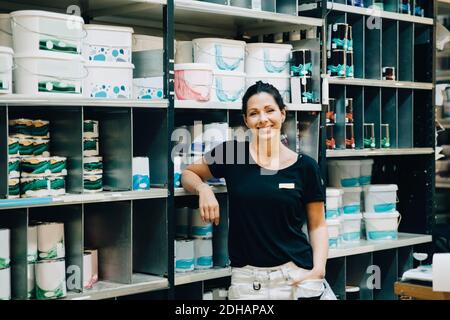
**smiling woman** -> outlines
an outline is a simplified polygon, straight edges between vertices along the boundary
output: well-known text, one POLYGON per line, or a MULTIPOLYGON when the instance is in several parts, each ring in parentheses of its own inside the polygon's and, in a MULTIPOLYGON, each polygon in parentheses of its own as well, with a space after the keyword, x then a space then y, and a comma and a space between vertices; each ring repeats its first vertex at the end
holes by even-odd
POLYGON ((232 271, 231 286, 229 290, 229 299, 331 299, 335 297, 325 280, 325 268, 328 252, 328 237, 324 211, 324 187, 317 162, 306 155, 295 153, 281 143, 280 132, 286 117, 285 105, 279 91, 268 83, 258 82, 249 87, 243 98, 243 120, 252 133, 250 142, 228 141, 218 146, 205 155, 201 160, 189 166, 183 171, 182 182, 184 189, 199 194, 199 206, 201 217, 204 221, 219 223, 219 204, 209 185, 203 182, 213 177, 226 179, 229 203, 229 236, 228 245, 232 271), (307 222, 310 242, 301 228, 307 222))

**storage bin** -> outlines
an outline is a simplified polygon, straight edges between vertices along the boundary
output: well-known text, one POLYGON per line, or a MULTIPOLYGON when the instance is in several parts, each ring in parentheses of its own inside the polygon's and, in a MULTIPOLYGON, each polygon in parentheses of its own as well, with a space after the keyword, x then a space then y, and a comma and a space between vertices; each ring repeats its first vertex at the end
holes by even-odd
POLYGON ((211 89, 213 81, 213 76, 212 67, 207 64, 194 63, 190 64, 177 64, 174 66, 175 74, 175 92, 177 100, 185 100, 208 101, 210 100, 211 89))
POLYGON ((214 74, 214 80, 213 84, 211 97, 211 101, 226 102, 240 102, 245 92, 245 74, 237 72, 220 72, 216 71, 214 74))
POLYGON ((343 242, 359 242, 361 238, 361 224, 362 216, 361 212, 356 214, 350 214, 352 215, 344 214, 341 218, 341 227, 342 231, 341 238, 343 242))
POLYGON ((378 213, 393 212, 396 210, 397 194, 398 186, 393 184, 389 185, 369 185, 364 187, 364 193, 365 211, 372 213, 378 213))
POLYGON ((342 205, 342 197, 343 193, 342 189, 331 188, 327 188, 326 191, 326 219, 333 219, 337 218, 341 215, 342 205))
POLYGON ((285 103, 290 103, 290 76, 278 75, 274 74, 269 76, 262 74, 247 74, 246 79, 246 89, 257 82, 257 81, 261 81, 265 83, 269 83, 275 87, 280 93, 285 103))
POLYGON ((196 63, 203 63, 211 65, 214 71, 228 71, 245 72, 244 62, 245 64, 245 50, 246 42, 241 41, 217 38, 199 38, 192 41, 193 45, 194 61, 196 63))
POLYGON ((133 79, 133 99, 144 100, 160 100, 164 98, 163 85, 163 77, 150 77, 148 78, 137 78, 133 79))
POLYGON ((250 75, 259 74, 269 76, 274 74, 288 76, 290 75, 290 61, 292 45, 288 44, 258 43, 250 43, 246 47, 245 72, 250 75))
POLYGON ((371 183, 373 164, 374 164, 374 160, 372 159, 366 159, 364 160, 360 160, 361 164, 361 173, 359 181, 361 186, 365 185, 369 185, 371 183))
POLYGON ((344 215, 353 214, 357 214, 361 212, 361 196, 362 188, 360 187, 354 187, 352 188, 344 188, 343 191, 343 211, 344 215))
POLYGON ((332 219, 325 221, 327 222, 329 242, 329 248, 334 248, 338 247, 340 240, 340 232, 341 224, 339 219, 332 219))
POLYGON ((360 185, 360 180, 361 160, 329 160, 328 163, 328 168, 329 186, 334 187, 355 187, 360 185))
POLYGON ((395 211, 395 212, 379 214, 370 213, 366 213, 362 216, 364 216, 367 240, 398 240, 398 227, 400 223, 401 217, 399 212, 395 211))

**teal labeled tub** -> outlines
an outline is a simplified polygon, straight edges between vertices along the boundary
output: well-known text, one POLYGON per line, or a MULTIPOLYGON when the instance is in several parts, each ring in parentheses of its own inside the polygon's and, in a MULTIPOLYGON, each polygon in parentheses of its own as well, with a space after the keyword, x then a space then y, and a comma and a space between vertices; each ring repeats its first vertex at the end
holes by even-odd
POLYGON ((356 187, 360 186, 361 166, 361 160, 329 160, 328 163, 328 167, 329 185, 332 187, 341 188, 356 187))
POLYGON ((396 209, 397 198, 397 194, 398 186, 393 184, 389 185, 369 185, 364 187, 364 194, 365 210, 366 212, 379 213, 394 212, 396 209))
POLYGON ((398 211, 394 212, 378 214, 376 213, 365 213, 364 217, 366 232, 366 236, 367 240, 373 241, 390 240, 398 240, 398 227, 400 223, 401 217, 398 211))

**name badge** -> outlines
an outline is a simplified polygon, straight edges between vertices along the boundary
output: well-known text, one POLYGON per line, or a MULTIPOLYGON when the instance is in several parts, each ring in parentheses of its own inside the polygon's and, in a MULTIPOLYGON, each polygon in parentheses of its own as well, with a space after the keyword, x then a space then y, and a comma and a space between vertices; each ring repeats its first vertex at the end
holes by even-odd
POLYGON ((295 184, 293 183, 279 183, 279 189, 295 189, 295 184))

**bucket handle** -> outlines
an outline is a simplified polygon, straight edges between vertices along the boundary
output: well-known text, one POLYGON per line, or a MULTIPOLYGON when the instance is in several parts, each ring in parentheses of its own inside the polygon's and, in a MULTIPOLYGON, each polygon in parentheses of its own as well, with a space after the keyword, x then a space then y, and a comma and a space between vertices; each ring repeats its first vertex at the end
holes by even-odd
POLYGON ((400 224, 402 219, 402 216, 399 212, 398 223, 397 221, 397 226, 398 228, 400 224))
POLYGON ((85 70, 85 74, 81 77, 69 77, 63 78, 52 75, 50 75, 42 73, 36 73, 29 70, 18 64, 17 63, 16 68, 21 69, 33 75, 49 77, 50 78, 61 80, 71 80, 73 81, 86 79, 87 78, 89 74, 89 71, 84 65, 83 68, 85 70))
POLYGON ((247 48, 245 48, 245 52, 246 56, 247 59, 251 59, 261 61, 278 62, 286 64, 290 64, 290 57, 287 61, 285 60, 274 60, 270 59, 266 60, 267 59, 262 59, 255 57, 251 57, 249 56, 249 52, 247 48))
MULTIPOLYGON (((215 54, 211 54, 211 53, 202 49, 198 43, 193 43, 193 47, 194 46, 200 51, 210 56, 215 56, 215 54)), ((235 59, 240 61, 244 60, 244 57, 240 57, 236 56, 235 57, 221 56, 224 58, 231 59, 235 59)))
POLYGON ((32 33, 37 34, 53 37, 58 37, 67 40, 81 40, 86 38, 87 36, 87 32, 86 30, 82 30, 83 34, 81 37, 69 37, 61 35, 55 34, 50 34, 46 33, 38 32, 27 27, 17 22, 15 18, 13 17, 12 16, 11 21, 14 25, 15 24, 19 26, 25 30, 32 33))
POLYGON ((0 28, 0 32, 6 34, 10 36, 12 36, 12 33, 7 31, 0 28))

